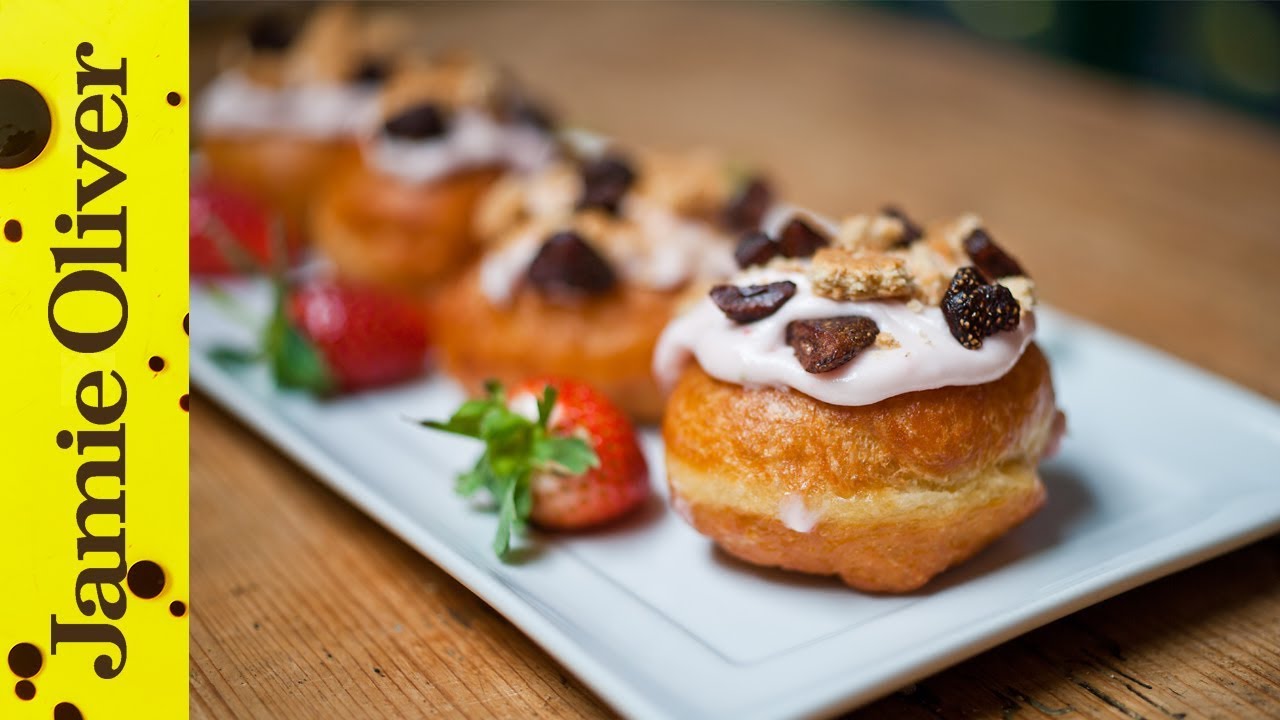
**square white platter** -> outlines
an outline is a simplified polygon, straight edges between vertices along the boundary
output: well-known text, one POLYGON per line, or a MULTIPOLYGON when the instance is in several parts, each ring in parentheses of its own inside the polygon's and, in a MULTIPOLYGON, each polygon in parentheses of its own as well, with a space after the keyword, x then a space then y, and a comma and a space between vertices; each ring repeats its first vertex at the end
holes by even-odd
MULTIPOLYGON (((191 298, 191 376, 198 387, 345 497, 462 582, 551 653, 622 713, 631 717, 770 718, 825 715, 863 703, 1080 608, 1280 530, 1280 406, 1201 371, 1108 332, 1051 311, 1040 312, 1040 342, 1051 358, 1060 405, 1068 415, 1069 433, 1060 455, 1041 467, 1050 500, 1039 514, 968 563, 941 576, 920 593, 897 597, 860 595, 831 580, 753 568, 725 557, 656 499, 640 516, 611 529, 584 535, 537 538, 537 551, 516 564, 503 564, 489 550, 495 518, 452 494, 453 476, 475 461, 478 444, 421 429, 410 419, 446 417, 463 397, 459 388, 441 378, 328 402, 274 390, 263 368, 227 372, 207 359, 216 344, 253 345, 252 320, 264 318, 268 299, 262 285, 242 282, 223 286, 224 296, 196 285, 191 298)), ((649 429, 642 434, 658 497, 663 495, 661 440, 649 429)))

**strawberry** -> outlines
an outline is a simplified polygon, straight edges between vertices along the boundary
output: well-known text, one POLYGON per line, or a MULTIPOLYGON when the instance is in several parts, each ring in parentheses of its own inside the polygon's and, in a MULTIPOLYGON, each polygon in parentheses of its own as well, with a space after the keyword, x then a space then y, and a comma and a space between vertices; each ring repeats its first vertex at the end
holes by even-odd
MULTIPOLYGON (((272 265, 271 220, 268 214, 251 199, 231 189, 198 177, 192 179, 190 193, 189 263, 192 276, 210 276, 229 275, 267 267, 272 265)), ((289 262, 297 261, 301 253, 302 244, 297 236, 289 236, 285 240, 289 262)))
POLYGON ((323 359, 338 392, 348 392, 391 384, 415 377, 423 372, 428 346, 425 310, 410 300, 373 289, 327 281, 313 282, 291 290, 287 310, 288 319, 312 345, 323 359))
POLYGON ((467 497, 484 487, 498 503, 499 526, 492 547, 501 558, 509 551, 511 534, 522 529, 527 521, 545 529, 572 530, 593 527, 616 519, 639 507, 649 494, 648 469, 628 417, 597 390, 579 381, 552 378, 528 380, 515 386, 508 397, 497 383, 489 383, 485 397, 465 402, 447 422, 425 421, 424 426, 485 441, 485 450, 474 468, 458 477, 457 491, 467 497))
POLYGON ((411 379, 424 371, 428 349, 425 310, 409 300, 374 289, 327 280, 310 281, 292 288, 277 278, 275 310, 264 332, 261 349, 252 353, 232 348, 215 348, 212 358, 228 367, 266 360, 279 387, 305 389, 319 395, 353 392, 411 379))

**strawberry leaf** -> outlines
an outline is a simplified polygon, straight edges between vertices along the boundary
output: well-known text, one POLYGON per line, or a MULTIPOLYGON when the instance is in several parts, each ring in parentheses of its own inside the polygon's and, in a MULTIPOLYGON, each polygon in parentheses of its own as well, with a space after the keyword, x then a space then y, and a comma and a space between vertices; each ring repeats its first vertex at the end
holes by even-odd
POLYGON ((577 475, 599 465, 599 458, 587 441, 577 437, 552 435, 547 427, 557 400, 556 388, 547 386, 538 402, 538 419, 534 421, 508 408, 503 388, 495 382, 488 382, 485 397, 466 401, 445 421, 419 421, 425 427, 480 440, 484 443, 484 451, 471 470, 461 473, 456 480, 455 489, 460 495, 469 496, 485 488, 498 504, 498 526, 493 543, 494 551, 504 558, 510 547, 512 534, 523 530, 532 511, 533 501, 532 479, 535 471, 577 475))
POLYGON ((567 473, 573 475, 581 474, 592 468, 600 466, 598 456, 586 441, 577 437, 546 436, 534 442, 531 451, 531 458, 538 467, 567 473))
POLYGON ((506 484, 505 490, 501 497, 499 509, 498 526, 493 543, 493 548, 498 557, 504 557, 509 549, 512 531, 516 529, 520 522, 516 512, 515 493, 516 482, 510 482, 506 484))
POLYGON ((228 370, 237 370, 262 360, 262 354, 238 348, 226 346, 218 346, 208 351, 208 358, 222 368, 228 370))
POLYGON ((547 385, 544 390, 543 396, 539 399, 537 408, 538 412, 538 425, 544 428, 547 428, 552 413, 554 409, 558 393, 556 389, 552 385, 547 385))

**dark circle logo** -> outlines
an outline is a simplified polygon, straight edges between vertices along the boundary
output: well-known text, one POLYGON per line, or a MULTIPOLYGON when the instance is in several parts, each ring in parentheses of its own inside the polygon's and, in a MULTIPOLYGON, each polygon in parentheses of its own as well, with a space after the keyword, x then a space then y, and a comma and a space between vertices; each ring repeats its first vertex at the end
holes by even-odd
POLYGON ((150 599, 157 597, 163 591, 166 581, 164 572, 158 564, 149 560, 143 560, 133 564, 128 570, 126 578, 127 585, 130 591, 139 598, 150 599))
POLYGON ((27 83, 14 79, 0 79, 0 169, 10 169, 22 167, 36 159, 48 144, 53 129, 49 105, 36 89, 27 83))
POLYGON ((71 703, 67 702, 60 702, 54 707, 53 720, 85 720, 78 707, 71 703))
POLYGON ((22 642, 12 646, 8 654, 8 666, 15 675, 22 678, 30 678, 39 673, 43 664, 42 652, 34 644, 22 642))

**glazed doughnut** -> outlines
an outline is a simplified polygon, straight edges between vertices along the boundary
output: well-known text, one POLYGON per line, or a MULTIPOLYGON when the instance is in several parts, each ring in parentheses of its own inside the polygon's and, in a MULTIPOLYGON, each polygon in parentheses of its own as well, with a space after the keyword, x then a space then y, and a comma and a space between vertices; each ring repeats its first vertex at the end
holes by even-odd
POLYGON ((321 185, 311 209, 309 227, 315 243, 340 276, 397 290, 426 291, 461 270, 480 250, 472 229, 480 197, 506 170, 531 171, 551 161, 558 149, 543 111, 534 109, 507 77, 491 66, 462 55, 431 60, 414 58, 386 83, 379 100, 379 124, 361 140, 360 151, 344 158, 321 185))
POLYGON ((906 223, 891 223, 893 238, 875 238, 864 216, 857 228, 847 222, 810 257, 774 259, 735 277, 733 287, 767 287, 756 306, 742 305, 735 293, 720 290, 681 315, 664 333, 655 356, 655 372, 673 387, 662 422, 670 500, 679 514, 728 553, 750 563, 840 578, 856 590, 907 593, 971 556, 1030 516, 1045 502, 1046 492, 1035 468, 1063 432, 1047 360, 1034 342, 1029 280, 1002 250, 997 258, 989 237, 971 217, 901 243, 906 223), (975 279, 974 267, 953 267, 971 249, 977 268, 993 271, 991 280, 975 279), (939 270, 957 276, 938 298, 932 281, 939 270), (1017 287, 1024 300, 1018 301, 1007 286, 1017 287), (905 276, 905 287, 889 281, 905 276))
POLYGON ((606 295, 568 306, 546 302, 534 292, 519 292, 508 306, 496 306, 487 301, 479 286, 479 270, 475 267, 439 295, 432 304, 434 329, 444 369, 472 392, 478 392, 487 379, 496 379, 509 386, 527 377, 545 375, 580 378, 605 394, 631 417, 643 422, 657 422, 664 403, 649 370, 656 339, 675 309, 676 295, 633 285, 623 286, 606 295))
POLYGON ((319 8, 300 25, 277 15, 263 15, 251 24, 241 42, 226 49, 224 70, 204 91, 197 104, 196 122, 205 167, 213 180, 252 196, 280 215, 294 231, 303 230, 309 204, 319 183, 342 161, 356 152, 356 132, 371 118, 376 107, 376 86, 394 65, 404 39, 385 18, 358 12, 348 4, 334 3, 319 8))
POLYGON ((476 219, 489 249, 475 268, 447 287, 434 299, 434 324, 443 368, 475 392, 488 377, 509 382, 532 374, 581 378, 601 390, 638 422, 653 423, 661 417, 662 397, 650 369, 656 339, 689 288, 706 278, 722 277, 734 271, 733 238, 718 220, 732 193, 732 183, 719 160, 704 152, 682 154, 643 153, 632 161, 610 156, 584 162, 580 169, 566 161, 528 178, 505 177, 486 198, 476 219), (618 178, 630 178, 616 197, 607 197, 618 178))
POLYGON ((687 521, 729 553, 750 563, 824 575, 838 575, 846 584, 864 591, 905 592, 917 589, 941 571, 963 561, 1032 514, 1044 503, 1045 492, 1034 466, 1050 439, 1055 416, 1054 397, 1046 360, 1033 344, 1011 372, 995 382, 907 393, 867 406, 835 406, 798 393, 769 388, 747 389, 711 378, 695 364, 688 366, 670 398, 663 423, 668 482, 674 507, 687 521))

